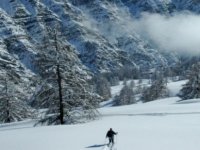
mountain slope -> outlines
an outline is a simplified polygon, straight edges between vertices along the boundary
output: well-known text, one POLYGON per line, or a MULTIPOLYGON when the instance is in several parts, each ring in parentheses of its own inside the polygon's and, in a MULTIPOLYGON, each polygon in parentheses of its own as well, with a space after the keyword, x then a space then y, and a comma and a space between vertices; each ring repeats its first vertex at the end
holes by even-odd
MULTIPOLYGON (((11 1, 6 1, 0 5, 6 15, 10 17, 15 27, 18 27, 20 34, 20 38, 26 38, 27 42, 22 41, 23 45, 27 44, 32 47, 33 51, 37 51, 36 44, 38 44, 45 35, 45 31, 48 26, 52 27, 56 24, 60 24, 65 39, 74 47, 75 47, 83 64, 90 68, 92 72, 96 72, 118 68, 126 64, 133 65, 136 63, 143 68, 144 63, 138 63, 138 55, 145 56, 143 60, 146 64, 150 64, 150 67, 154 67, 156 61, 166 66, 167 59, 155 49, 151 50, 152 48, 148 46, 144 40, 142 39, 134 32, 127 34, 130 30, 126 31, 122 21, 120 23, 120 14, 122 11, 119 7, 110 2, 106 1, 98 2, 100 1, 93 1, 87 2, 83 1, 78 3, 79 5, 65 1, 45 0, 40 1, 30 0, 15 0, 11 1), (154 52, 160 55, 158 58, 152 58, 148 51, 154 52), (121 51, 125 51, 127 56, 122 59, 121 51), (128 47, 124 46, 127 40, 130 43, 128 47), (112 30, 108 32, 109 28, 112 30), (119 35, 113 35, 117 33, 119 35), (132 59, 134 56, 135 60, 132 59), (149 60, 145 58, 146 56, 149 60), (130 57, 130 53, 132 53, 130 57), (154 59, 154 61, 150 60, 154 59)), ((9 36, 16 36, 14 32, 9 36)), ((34 66, 29 66, 29 68, 34 68, 34 66)), ((29 49, 25 47, 22 49, 29 49)), ((11 30, 17 30, 15 28, 11 30)), ((30 62, 29 65, 33 65, 30 62)))
POLYGON ((59 28, 64 43, 70 46, 72 50, 70 54, 74 58, 73 60, 75 67, 81 69, 77 72, 84 72, 86 77, 89 73, 109 72, 115 70, 120 70, 122 67, 127 66, 134 68, 138 68, 145 70, 157 67, 167 67, 177 62, 178 58, 177 54, 164 52, 149 41, 137 33, 133 24, 132 21, 138 18, 143 11, 165 14, 169 14, 178 11, 190 10, 199 13, 199 1, 187 0, 182 1, 178 0, 143 0, 145 1, 134 0, 78 0, 2 0, 0 6, 0 48, 1 50, 0 59, 5 66, 0 68, 2 72, 8 72, 8 64, 12 64, 11 71, 17 73, 22 79, 21 84, 26 77, 28 82, 40 76, 38 69, 41 68, 36 64, 37 56, 41 53, 43 44, 45 46, 44 39, 48 39, 48 28, 59 28))

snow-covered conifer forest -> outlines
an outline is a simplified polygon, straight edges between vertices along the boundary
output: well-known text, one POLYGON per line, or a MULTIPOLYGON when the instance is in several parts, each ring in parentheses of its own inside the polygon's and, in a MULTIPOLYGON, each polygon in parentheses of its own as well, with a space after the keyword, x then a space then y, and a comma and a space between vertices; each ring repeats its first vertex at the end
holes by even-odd
POLYGON ((196 0, 0 0, 0 149, 7 150, 67 150, 130 150, 134 149, 147 150, 199 150, 200 124, 200 40, 200 1, 196 0), (114 146, 108 146, 108 140, 105 136, 110 127, 117 133, 114 137, 114 146))

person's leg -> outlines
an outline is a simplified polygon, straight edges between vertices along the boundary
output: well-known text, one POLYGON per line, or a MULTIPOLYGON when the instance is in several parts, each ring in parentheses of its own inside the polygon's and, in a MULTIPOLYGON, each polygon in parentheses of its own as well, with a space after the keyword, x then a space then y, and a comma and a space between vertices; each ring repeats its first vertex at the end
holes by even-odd
POLYGON ((109 146, 112 142, 112 139, 113 138, 109 137, 109 146))
POLYGON ((114 137, 111 138, 111 143, 114 144, 114 137))

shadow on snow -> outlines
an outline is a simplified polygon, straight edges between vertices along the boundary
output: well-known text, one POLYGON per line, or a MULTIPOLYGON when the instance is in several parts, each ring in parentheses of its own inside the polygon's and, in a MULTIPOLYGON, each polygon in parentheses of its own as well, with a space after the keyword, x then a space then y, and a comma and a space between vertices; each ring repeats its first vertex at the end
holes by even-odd
POLYGON ((94 144, 96 145, 92 145, 85 148, 97 148, 102 147, 108 144, 94 144))

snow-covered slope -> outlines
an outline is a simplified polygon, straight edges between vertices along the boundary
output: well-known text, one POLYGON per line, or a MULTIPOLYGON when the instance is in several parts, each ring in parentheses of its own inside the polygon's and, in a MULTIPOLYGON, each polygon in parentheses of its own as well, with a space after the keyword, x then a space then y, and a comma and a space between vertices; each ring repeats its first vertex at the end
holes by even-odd
MULTIPOLYGON (((199 122, 200 112, 199 108, 200 106, 200 99, 189 100, 185 101, 179 101, 179 98, 175 97, 157 100, 143 104, 136 104, 127 106, 115 107, 107 107, 99 109, 101 116, 99 119, 87 123, 74 125, 50 126, 46 127, 33 127, 34 120, 29 120, 21 122, 9 124, 0 124, 0 137, 1 149, 6 150, 47 150, 56 150, 54 149, 63 150, 69 149, 72 150, 110 150, 107 146, 108 141, 105 137, 107 130, 112 127, 118 133, 115 137, 115 144, 112 150, 130 150, 134 149, 147 150, 161 150, 159 149, 168 150, 198 150, 200 146, 199 140, 200 120, 199 122)), ((176 95, 184 81, 174 82, 168 84, 169 91, 173 90, 175 95, 176 95)), ((113 93, 117 93, 118 89, 123 86, 121 85, 112 88, 113 93)))
POLYGON ((23 128, 15 130, 8 130, 0 131, 1 133, 0 137, 1 141, 1 148, 5 150, 36 150, 34 149, 43 150, 47 149, 52 150, 58 149, 63 150, 69 149, 74 150, 96 150, 109 149, 103 145, 108 142, 105 138, 106 131, 111 127, 119 133, 115 139, 116 143, 115 146, 118 150, 123 149, 129 150, 133 149, 150 150, 159 150, 161 149, 166 150, 170 149, 175 150, 197 150, 200 146, 198 141, 199 139, 199 135, 198 133, 200 124, 198 120, 200 114, 190 114, 186 115, 180 115, 158 116, 119 116, 107 117, 102 119, 95 122, 89 123, 83 125, 71 126, 62 126, 39 128, 23 128))
POLYGON ((150 12, 157 12, 163 14, 169 14, 172 12, 188 10, 199 13, 199 1, 193 0, 145 0, 143 1, 137 0, 54 0, 1 0, 0 7, 0 69, 1 79, 6 75, 11 74, 18 79, 18 83, 15 83, 16 87, 20 89, 25 96, 34 92, 26 90, 35 88, 36 79, 40 76, 41 68, 37 62, 37 58, 44 50, 45 40, 49 41, 48 28, 54 28, 59 26, 61 33, 61 37, 64 43, 70 47, 69 59, 73 57, 74 68, 78 68, 77 72, 86 76, 90 73, 108 72, 115 70, 120 70, 124 65, 133 68, 139 68, 145 71, 150 68, 161 67, 167 67, 177 62, 178 58, 177 54, 170 52, 164 52, 136 32, 132 22, 133 20, 138 18, 143 11, 150 12))
POLYGON ((194 12, 199 13, 199 10, 200 4, 198 0, 142 0, 144 1, 136 0, 121 0, 127 7, 128 5, 128 7, 130 11, 133 15, 140 16, 141 14, 141 12, 146 12, 155 13, 168 14, 181 11, 189 11, 187 10, 194 12))
POLYGON ((119 68, 124 65, 130 65, 134 67, 138 66, 145 69, 160 66, 167 66, 177 61, 177 58, 175 54, 164 54, 157 48, 152 45, 137 34, 132 26, 131 21, 133 19, 132 15, 137 16, 144 11, 149 12, 156 12, 164 14, 177 11, 188 10, 198 12, 199 1, 190 0, 181 1, 177 0, 146 0, 142 1, 136 0, 105 0, 101 1, 95 0, 90 1, 86 0, 77 1, 71 0, 11 0, 13 1, 2 0, 0 6, 1 18, 0 38, 4 46, 7 42, 7 47, 3 46, 6 51, 9 51, 9 55, 15 54, 20 57, 16 60, 25 65, 25 69, 30 69, 34 72, 34 58, 35 54, 38 50, 38 44, 41 43, 41 39, 46 36, 46 28, 49 26, 53 27, 56 24, 60 24, 65 39, 74 47, 82 63, 89 68, 92 72, 107 71, 119 68), (13 43, 13 40, 15 44, 8 45, 8 43, 13 43), (126 25, 130 22, 129 26, 126 25), (124 22, 125 19, 128 22, 124 22))
POLYGON ((29 69, 35 73, 35 56, 39 50, 38 46, 43 44, 41 39, 48 37, 46 31, 47 27, 53 27, 57 24, 60 24, 63 38, 71 44, 76 49, 76 55, 78 55, 81 62, 93 72, 97 72, 108 71, 118 69, 124 65, 128 65, 134 67, 138 66, 142 68, 151 68, 160 65, 166 66, 178 61, 174 54, 170 54, 174 58, 170 60, 157 49, 152 47, 148 42, 143 39, 132 30, 132 28, 128 29, 122 18, 122 14, 127 15, 127 19, 132 16, 126 4, 131 3, 126 1, 122 2, 115 0, 116 4, 111 1, 85 1, 45 0, 15 0, 9 1, 3 0, 0 5, 1 17, 0 39, 1 39, 3 47, 4 50, 9 52, 8 56, 16 53, 18 62, 23 64, 25 69, 29 69))

